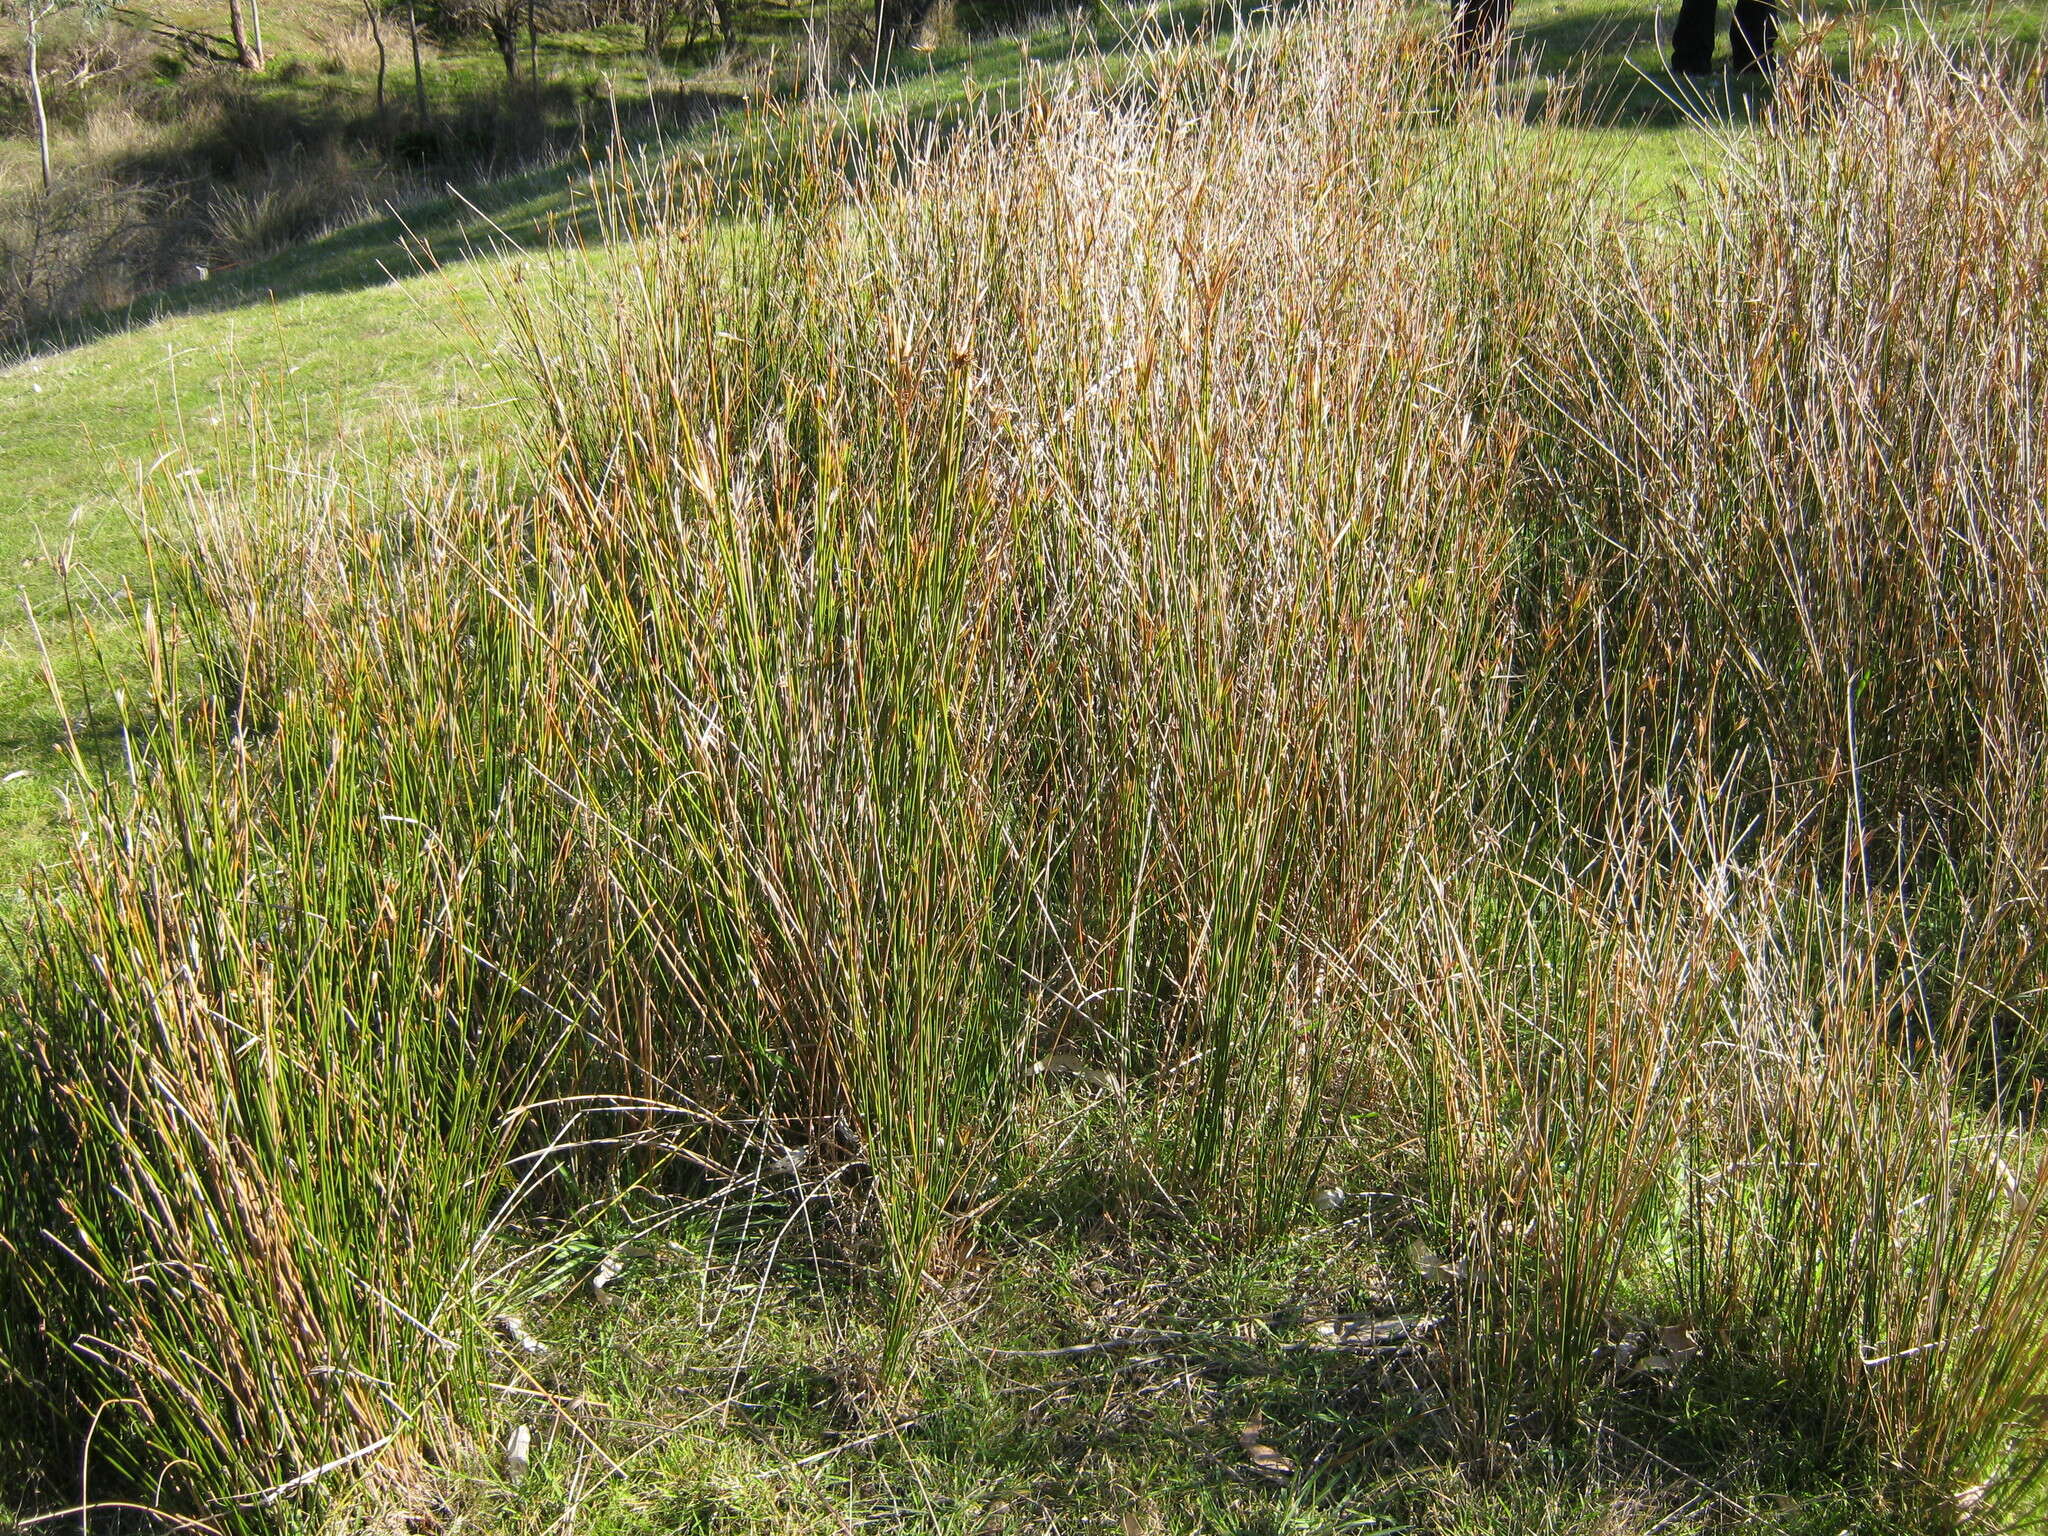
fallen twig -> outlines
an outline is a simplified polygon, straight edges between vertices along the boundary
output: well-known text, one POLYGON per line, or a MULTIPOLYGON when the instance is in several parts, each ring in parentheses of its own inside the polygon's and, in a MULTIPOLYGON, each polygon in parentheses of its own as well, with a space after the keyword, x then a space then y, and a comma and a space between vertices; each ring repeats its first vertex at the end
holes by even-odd
POLYGON ((391 1445, 397 1437, 394 1432, 329 1462, 301 1473, 281 1484, 253 1495, 248 1495, 236 1501, 270 1507, 285 1497, 310 1486, 321 1478, 377 1453, 391 1445))

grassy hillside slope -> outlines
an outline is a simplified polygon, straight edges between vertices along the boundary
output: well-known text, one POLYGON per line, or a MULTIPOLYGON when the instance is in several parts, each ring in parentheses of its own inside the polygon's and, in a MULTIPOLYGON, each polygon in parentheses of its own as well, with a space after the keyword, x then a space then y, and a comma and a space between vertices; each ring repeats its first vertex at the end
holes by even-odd
MULTIPOLYGON (((123 585, 140 579, 142 483, 242 454, 253 408, 288 436, 314 443, 353 441, 372 453, 415 436, 453 444, 488 443, 507 388, 491 357, 506 341, 487 295, 505 269, 500 253, 590 234, 589 160, 559 162, 353 226, 254 265, 76 322, 0 373, 0 567, 15 572, 19 596, 0 619, 0 777, 0 826, 8 835, 0 866, 10 883, 43 851, 65 766, 56 750, 86 718, 84 693, 65 711, 51 704, 45 660, 75 682, 109 659, 119 670, 133 650, 123 585)), ((1090 30, 1065 21, 1022 35, 954 45, 918 58, 881 90, 857 90, 822 110, 876 125, 942 121, 1014 87, 1031 56, 1056 62, 1078 47, 1125 51, 1150 28, 1200 25, 1201 13, 1190 6, 1145 20, 1110 16, 1090 30)), ((792 123, 787 106, 654 134, 642 151, 690 155, 717 143, 726 156, 769 163, 784 154, 792 123)))

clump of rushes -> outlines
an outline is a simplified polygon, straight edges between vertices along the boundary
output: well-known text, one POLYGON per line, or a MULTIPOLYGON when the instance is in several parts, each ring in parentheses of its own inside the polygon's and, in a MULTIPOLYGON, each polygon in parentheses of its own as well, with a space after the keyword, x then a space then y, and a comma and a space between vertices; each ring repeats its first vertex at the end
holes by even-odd
POLYGON ((7 1365, 100 1464, 217 1525, 253 1524, 272 1500, 462 1462, 480 1433, 492 1279, 515 1271, 521 1213, 680 1166, 715 1175, 760 1128, 858 1196, 840 1253, 876 1288, 886 1377, 919 1370, 926 1304, 985 1221, 1026 1219, 1080 1175, 1101 1207, 1249 1244, 1302 1217, 1312 1180, 1340 1155, 1413 1198, 1442 1402, 1466 1455, 1484 1466, 1675 1389, 1734 1413, 1760 1389, 1935 1523, 1965 1507, 2024 1512, 2048 1466, 2035 1406, 2048 1384, 2047 1168, 2027 1127, 2042 848, 2041 444, 2042 121, 1997 69, 1872 54, 1839 79, 1792 60, 1780 119, 1730 147, 1727 174, 1668 217, 1623 218, 1565 136, 1512 123, 1445 73, 1439 42, 1392 8, 1363 4, 1125 69, 1032 77, 1019 108, 933 143, 811 117, 765 180, 618 173, 603 185, 606 243, 526 264, 503 294, 531 428, 516 475, 391 477, 294 463, 272 442, 226 491, 182 487, 130 779, 89 799, 73 861, 44 892, 7 1041, 7 1365), (1097 1107, 1047 1132, 1052 1083, 1082 1083, 1097 1107))
POLYGON ((475 1408, 476 1335, 469 1312, 476 1246, 505 1183, 505 1106, 526 1095, 553 1047, 519 976, 491 960, 498 860, 518 841, 463 839, 451 777, 469 777, 475 759, 439 775, 382 750, 381 696, 353 716, 335 698, 280 700, 266 736, 175 689, 176 645, 145 615, 145 639, 162 709, 129 781, 85 801, 73 860, 40 891, 6 1056, 10 1297, 41 1315, 43 1329, 9 1310, 10 1371, 71 1434, 87 1412, 100 1480, 201 1509, 211 1524, 252 1522, 339 1460, 397 1479, 462 1445, 475 1408))

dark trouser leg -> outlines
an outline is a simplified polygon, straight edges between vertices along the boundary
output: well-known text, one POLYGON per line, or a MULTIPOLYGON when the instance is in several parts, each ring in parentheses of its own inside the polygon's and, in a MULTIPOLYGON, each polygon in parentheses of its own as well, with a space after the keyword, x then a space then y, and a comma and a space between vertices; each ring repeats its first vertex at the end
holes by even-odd
POLYGON ((1508 13, 1510 0, 1456 0, 1453 19, 1453 40, 1455 52, 1461 60, 1472 61, 1482 57, 1496 45, 1504 28, 1508 13))
POLYGON ((1715 41, 1717 0, 1681 0, 1672 35, 1671 67, 1675 73, 1706 74, 1712 70, 1715 41))
POLYGON ((1775 0, 1736 0, 1730 30, 1730 42, 1734 67, 1739 71, 1769 72, 1775 64, 1774 47, 1779 25, 1779 7, 1775 0))

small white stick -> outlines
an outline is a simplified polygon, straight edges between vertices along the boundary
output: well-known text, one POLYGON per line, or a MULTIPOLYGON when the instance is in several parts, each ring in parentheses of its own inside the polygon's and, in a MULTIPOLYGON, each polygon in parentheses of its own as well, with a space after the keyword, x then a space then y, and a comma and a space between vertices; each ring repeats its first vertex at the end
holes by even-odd
POLYGON ((237 1502, 255 1502, 268 1507, 288 1495, 309 1486, 324 1476, 374 1454, 391 1445, 397 1436, 393 1433, 323 1465, 302 1473, 282 1484, 253 1496, 246 1496, 237 1502))

